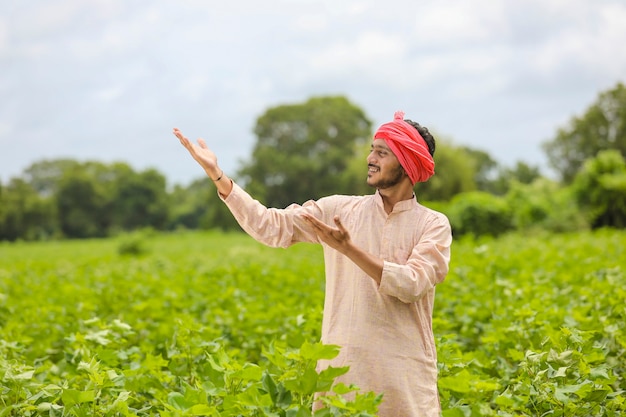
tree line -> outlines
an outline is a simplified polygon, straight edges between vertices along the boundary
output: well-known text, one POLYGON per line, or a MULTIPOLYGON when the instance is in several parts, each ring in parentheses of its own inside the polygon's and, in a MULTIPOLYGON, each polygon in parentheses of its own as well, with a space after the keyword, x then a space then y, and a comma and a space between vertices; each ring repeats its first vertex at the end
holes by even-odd
MULTIPOLYGON (((539 228, 555 232, 597 227, 626 227, 626 87, 619 82, 614 88, 601 93, 583 115, 573 117, 568 125, 558 130, 553 138, 543 146, 551 166, 559 176, 556 180, 545 177, 537 167, 518 161, 514 167, 503 167, 485 151, 455 144, 438 136, 435 157, 437 173, 429 182, 416 185, 416 194, 421 202, 447 214, 451 221, 455 235, 497 234, 516 229, 539 228)), ((65 238, 83 238, 104 237, 145 228, 157 230, 196 229, 238 230, 238 226, 218 196, 209 180, 204 178, 168 189, 165 176, 156 169, 137 171, 124 162, 110 163, 56 159, 35 162, 6 184, 0 184, 0 240, 8 241, 65 238)), ((332 194, 362 194, 371 192, 365 182, 365 161, 372 135, 372 123, 363 110, 343 96, 312 97, 304 103, 277 106, 269 109, 257 119, 254 131, 257 139, 250 159, 242 164, 233 177, 262 202, 271 207, 281 207, 332 194)))

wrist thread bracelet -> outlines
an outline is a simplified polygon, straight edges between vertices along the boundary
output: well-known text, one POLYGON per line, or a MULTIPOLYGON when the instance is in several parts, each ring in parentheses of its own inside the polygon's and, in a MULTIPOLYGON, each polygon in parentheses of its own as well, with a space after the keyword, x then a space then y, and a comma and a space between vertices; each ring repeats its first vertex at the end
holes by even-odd
POLYGON ((214 180, 213 178, 212 180, 213 182, 217 182, 220 181, 223 176, 224 172, 223 169, 222 171, 218 178, 214 180))

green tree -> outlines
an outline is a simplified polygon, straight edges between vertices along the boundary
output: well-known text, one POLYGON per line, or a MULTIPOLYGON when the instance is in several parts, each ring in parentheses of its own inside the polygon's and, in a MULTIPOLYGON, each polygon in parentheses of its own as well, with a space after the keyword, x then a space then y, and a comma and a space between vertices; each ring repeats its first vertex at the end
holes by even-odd
POLYGON ((541 178, 541 174, 539 168, 535 166, 531 166, 519 160, 513 168, 504 167, 499 169, 497 177, 489 182, 484 190, 497 195, 505 195, 516 183, 525 184, 530 184, 537 179, 541 178))
POLYGON ((179 228, 188 229, 198 229, 203 212, 207 209, 207 203, 209 192, 209 184, 203 180, 196 180, 187 187, 180 185, 175 185, 169 194, 170 206, 170 217, 168 225, 168 229, 175 229, 179 228), (204 207, 200 202, 205 201, 204 207))
POLYGON ((538 176, 532 183, 523 183, 512 179, 508 184, 509 190, 504 197, 510 208, 513 218, 513 224, 517 230, 541 230, 558 233, 579 231, 588 229, 588 224, 578 207, 570 187, 563 187, 559 182, 538 176))
POLYGON ((3 190, 3 206, 0 210, 0 239, 44 237, 61 233, 68 237, 82 238, 108 235, 111 231, 130 230, 146 227, 163 229, 167 226, 169 205, 165 177, 153 168, 137 174, 129 164, 121 162, 106 164, 95 161, 81 162, 69 159, 36 161, 24 171, 21 179, 3 190), (27 222, 37 222, 36 227, 27 222))
POLYGON ((434 156, 435 164, 435 174, 426 183, 417 183, 415 187, 417 195, 420 201, 448 201, 456 195, 460 193, 476 190, 476 163, 466 149, 454 146, 443 140, 438 140, 436 137, 437 142, 436 149, 434 156))
POLYGON ((559 129, 555 138, 543 145, 550 164, 561 176, 562 180, 567 184, 571 183, 587 159, 595 157, 601 150, 612 149, 619 151, 622 156, 626 156, 626 86, 619 82, 616 87, 601 93, 595 103, 590 106, 584 115, 572 118, 568 127, 559 129))
POLYGON ((467 156, 473 160, 475 172, 474 177, 474 181, 478 191, 486 191, 490 192, 490 185, 498 168, 498 163, 486 151, 471 148, 466 146, 459 147, 467 156))
POLYGON ((96 181, 82 170, 78 169, 66 172, 58 185, 56 200, 60 229, 65 237, 72 238, 102 237, 107 233, 110 221, 106 204, 107 200, 101 184, 96 181))
POLYGON ((191 183, 187 188, 179 185, 174 188, 169 196, 172 202, 169 228, 173 229, 181 227, 188 229, 218 229, 226 231, 229 230, 240 230, 239 226, 227 207, 220 199, 214 185, 207 178, 202 178, 191 183))
POLYGON ((0 240, 8 240, 12 241, 18 239, 32 240, 51 236, 55 234, 56 227, 53 207, 50 203, 50 199, 40 197, 30 184, 19 178, 13 178, 7 186, 0 186, 0 240))
POLYGON ((241 231, 241 228, 226 205, 221 201, 215 189, 212 184, 207 183, 211 188, 208 197, 205 201, 200 202, 200 208, 204 208, 203 213, 199 220, 199 224, 200 228, 205 230, 214 229, 218 229, 224 231, 234 230, 241 231))
POLYGON ((238 174, 252 195, 271 207, 284 207, 294 202, 301 203, 312 198, 319 198, 327 194, 351 192, 344 188, 347 182, 342 179, 349 165, 349 161, 358 154, 358 145, 366 143, 371 139, 371 123, 362 109, 351 103, 344 97, 314 97, 302 104, 284 105, 271 108, 258 118, 254 131, 257 137, 251 161, 243 166, 238 174))
POLYGON ((450 220, 454 236, 457 237, 465 235, 471 235, 476 237, 485 235, 498 236, 513 229, 513 218, 511 210, 503 198, 481 191, 474 191, 456 195, 451 201, 447 214, 450 220))
POLYGON ((626 228, 626 161, 617 150, 606 150, 598 153, 597 157, 589 159, 576 177, 573 185, 574 193, 581 208, 589 214, 592 227, 607 227, 626 228))
POLYGON ((111 202, 112 217, 111 226, 116 229, 127 230, 133 230, 145 227, 151 227, 157 229, 164 229, 168 218, 168 211, 166 187, 166 178, 153 168, 140 173, 133 172, 126 176, 115 178, 114 197, 111 202))
POLYGON ((29 184, 39 194, 43 196, 48 196, 55 193, 59 184, 65 173, 69 170, 75 169, 81 165, 78 161, 70 159, 57 159, 53 160, 46 160, 38 161, 32 164, 23 171, 22 179, 29 184))

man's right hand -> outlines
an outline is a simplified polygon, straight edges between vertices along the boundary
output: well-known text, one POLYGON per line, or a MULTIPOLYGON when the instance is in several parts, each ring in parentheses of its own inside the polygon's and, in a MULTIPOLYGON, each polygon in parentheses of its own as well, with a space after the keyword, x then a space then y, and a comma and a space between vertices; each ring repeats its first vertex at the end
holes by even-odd
POLYGON ((188 150, 191 155, 200 165, 209 177, 216 185, 221 195, 225 197, 229 194, 232 189, 232 182, 219 167, 217 162, 217 158, 215 154, 206 144, 204 140, 200 138, 197 145, 193 143, 186 137, 182 133, 178 128, 174 128, 173 131, 174 135, 178 138, 183 146, 188 150))
POLYGON ((174 135, 178 138, 183 146, 188 150, 191 155, 202 167, 210 178, 214 179, 219 177, 221 171, 218 166, 217 162, 217 158, 213 151, 209 149, 204 140, 200 138, 197 145, 193 143, 186 137, 182 133, 178 128, 174 128, 173 131, 174 135))

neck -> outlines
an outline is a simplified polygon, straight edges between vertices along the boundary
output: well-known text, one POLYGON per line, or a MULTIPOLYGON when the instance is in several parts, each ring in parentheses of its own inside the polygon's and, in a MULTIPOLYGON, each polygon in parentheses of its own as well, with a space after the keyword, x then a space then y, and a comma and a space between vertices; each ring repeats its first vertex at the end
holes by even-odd
POLYGON ((403 182, 397 186, 383 189, 378 189, 383 201, 385 210, 388 214, 392 211, 395 204, 401 201, 412 199, 414 195, 412 183, 408 182, 403 182))

